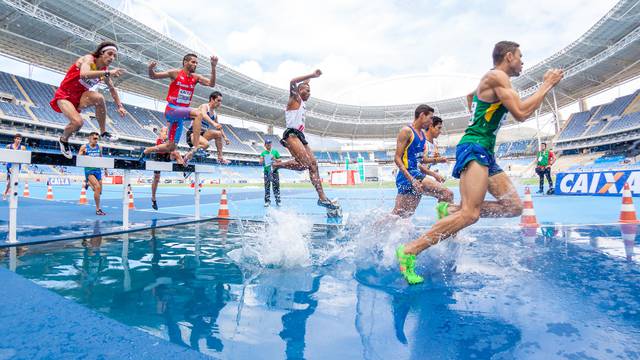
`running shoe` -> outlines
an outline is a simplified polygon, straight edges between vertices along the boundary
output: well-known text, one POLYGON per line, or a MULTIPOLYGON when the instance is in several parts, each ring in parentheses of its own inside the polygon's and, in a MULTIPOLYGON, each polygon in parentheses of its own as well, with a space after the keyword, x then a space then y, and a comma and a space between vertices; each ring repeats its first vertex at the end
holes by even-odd
POLYGON ((113 142, 119 140, 119 139, 117 136, 106 131, 100 135, 101 139, 107 141, 111 141, 113 142))
POLYGON ((152 207, 154 210, 158 210, 158 208, 156 200, 152 200, 152 207))
POLYGON ((270 204, 270 202, 265 202, 264 205, 265 208, 270 207, 271 202, 270 204))
POLYGON ((337 202, 333 202, 330 200, 322 200, 318 199, 317 204, 319 206, 324 207, 330 210, 335 210, 341 207, 337 204, 337 202))
POLYGON ((422 283, 425 279, 415 273, 415 269, 416 255, 410 254, 406 254, 404 250, 405 249, 404 245, 400 245, 396 250, 396 256, 399 264, 399 268, 401 273, 407 282, 408 284, 412 285, 422 283))
POLYGON ((101 209, 98 209, 97 211, 96 209, 96 215, 103 216, 107 214, 101 209))
POLYGON ((68 141, 64 141, 60 138, 59 137, 58 141, 62 155, 68 159, 72 159, 73 157, 71 150, 70 145, 68 141))
POLYGON ((449 205, 449 203, 440 201, 442 202, 438 202, 436 206, 437 217, 439 220, 449 215, 448 209, 449 205))

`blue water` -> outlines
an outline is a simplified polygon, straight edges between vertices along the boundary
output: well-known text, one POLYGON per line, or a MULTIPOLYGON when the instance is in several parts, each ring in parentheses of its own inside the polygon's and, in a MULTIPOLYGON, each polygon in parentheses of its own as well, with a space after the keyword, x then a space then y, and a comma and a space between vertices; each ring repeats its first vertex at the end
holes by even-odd
POLYGON ((640 267, 635 236, 622 237, 619 226, 544 226, 534 234, 526 233, 510 222, 479 224, 460 233, 456 238, 433 247, 419 257, 418 271, 428 278, 424 285, 409 287, 397 276, 392 251, 398 243, 414 239, 423 229, 412 222, 385 222, 383 216, 373 213, 352 214, 341 226, 319 225, 290 210, 269 210, 265 222, 207 223, 141 231, 123 235, 18 247, 16 260, 10 258, 5 248, 0 266, 14 269, 17 273, 65 297, 116 320, 172 342, 218 358, 313 359, 352 358, 381 359, 450 359, 567 358, 571 359, 640 358, 640 267))

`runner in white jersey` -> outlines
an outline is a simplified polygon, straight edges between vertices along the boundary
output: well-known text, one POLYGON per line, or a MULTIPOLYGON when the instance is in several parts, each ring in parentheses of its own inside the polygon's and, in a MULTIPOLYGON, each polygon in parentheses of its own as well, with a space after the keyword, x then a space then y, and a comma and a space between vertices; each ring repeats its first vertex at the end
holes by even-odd
POLYGON ((298 77, 291 80, 290 85, 290 95, 285 114, 286 129, 281 140, 282 145, 286 147, 294 158, 293 160, 273 164, 273 169, 276 170, 281 168, 300 171, 305 170, 309 171, 310 179, 316 190, 319 198, 317 204, 328 209, 333 210, 339 209, 339 205, 328 198, 324 192, 316 160, 304 134, 305 126, 305 114, 306 110, 305 103, 310 97, 310 89, 309 80, 318 77, 323 73, 317 69, 314 73, 298 77))

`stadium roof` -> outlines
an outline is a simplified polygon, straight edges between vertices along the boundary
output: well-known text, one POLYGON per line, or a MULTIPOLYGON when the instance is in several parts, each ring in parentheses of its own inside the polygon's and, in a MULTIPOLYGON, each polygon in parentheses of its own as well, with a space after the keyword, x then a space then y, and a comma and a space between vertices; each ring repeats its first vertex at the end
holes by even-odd
MULTIPOLYGON (((118 87, 130 92, 157 99, 164 99, 168 83, 164 81, 152 80, 147 77, 147 65, 150 60, 158 60, 160 69, 180 67, 183 55, 194 51, 98 0, 0 0, 0 52, 35 65, 63 73, 78 56, 93 51, 97 43, 107 39, 116 41, 120 47, 118 65, 130 72, 116 83, 118 87)), ((565 79, 556 90, 557 105, 561 107, 640 75, 640 6, 636 0, 621 0, 581 37, 560 51, 528 69, 519 77, 513 80, 514 87, 525 97, 536 90, 545 71, 552 66, 565 69, 565 79)), ((395 136, 399 127, 410 119, 417 104, 407 104, 388 106, 358 106, 343 104, 313 98, 308 102, 307 131, 313 134, 348 138, 387 138, 395 136)), ((288 96, 288 90, 268 85, 223 65, 218 65, 216 88, 226 96, 222 113, 280 127, 284 125, 284 109, 288 96)), ((453 98, 428 102, 445 121, 445 126, 449 133, 463 131, 469 117, 464 96, 453 98)), ((195 101, 206 101, 209 89, 200 86, 196 91, 195 101)), ((210 70, 208 61, 201 61, 198 71, 205 74, 210 70)), ((542 109, 543 114, 552 110, 552 100, 549 96, 542 109)), ((206 60, 209 54, 197 54, 206 60)))

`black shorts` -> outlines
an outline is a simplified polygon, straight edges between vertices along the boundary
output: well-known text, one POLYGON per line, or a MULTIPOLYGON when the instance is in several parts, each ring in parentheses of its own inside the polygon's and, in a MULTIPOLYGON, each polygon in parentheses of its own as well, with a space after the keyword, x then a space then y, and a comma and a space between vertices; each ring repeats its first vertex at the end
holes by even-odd
POLYGON ((298 137, 303 145, 308 145, 308 143, 304 134, 304 133, 296 129, 291 128, 287 128, 283 133, 283 137, 280 141, 280 142, 284 147, 288 147, 286 141, 290 135, 294 135, 294 136, 298 137))
MULTIPOLYGON (((192 142, 192 136, 193 132, 192 129, 189 129, 186 134, 186 141, 189 146, 192 147, 194 146, 192 142)), ((200 137, 204 135, 206 131, 205 129, 201 129, 200 133, 200 137)))

